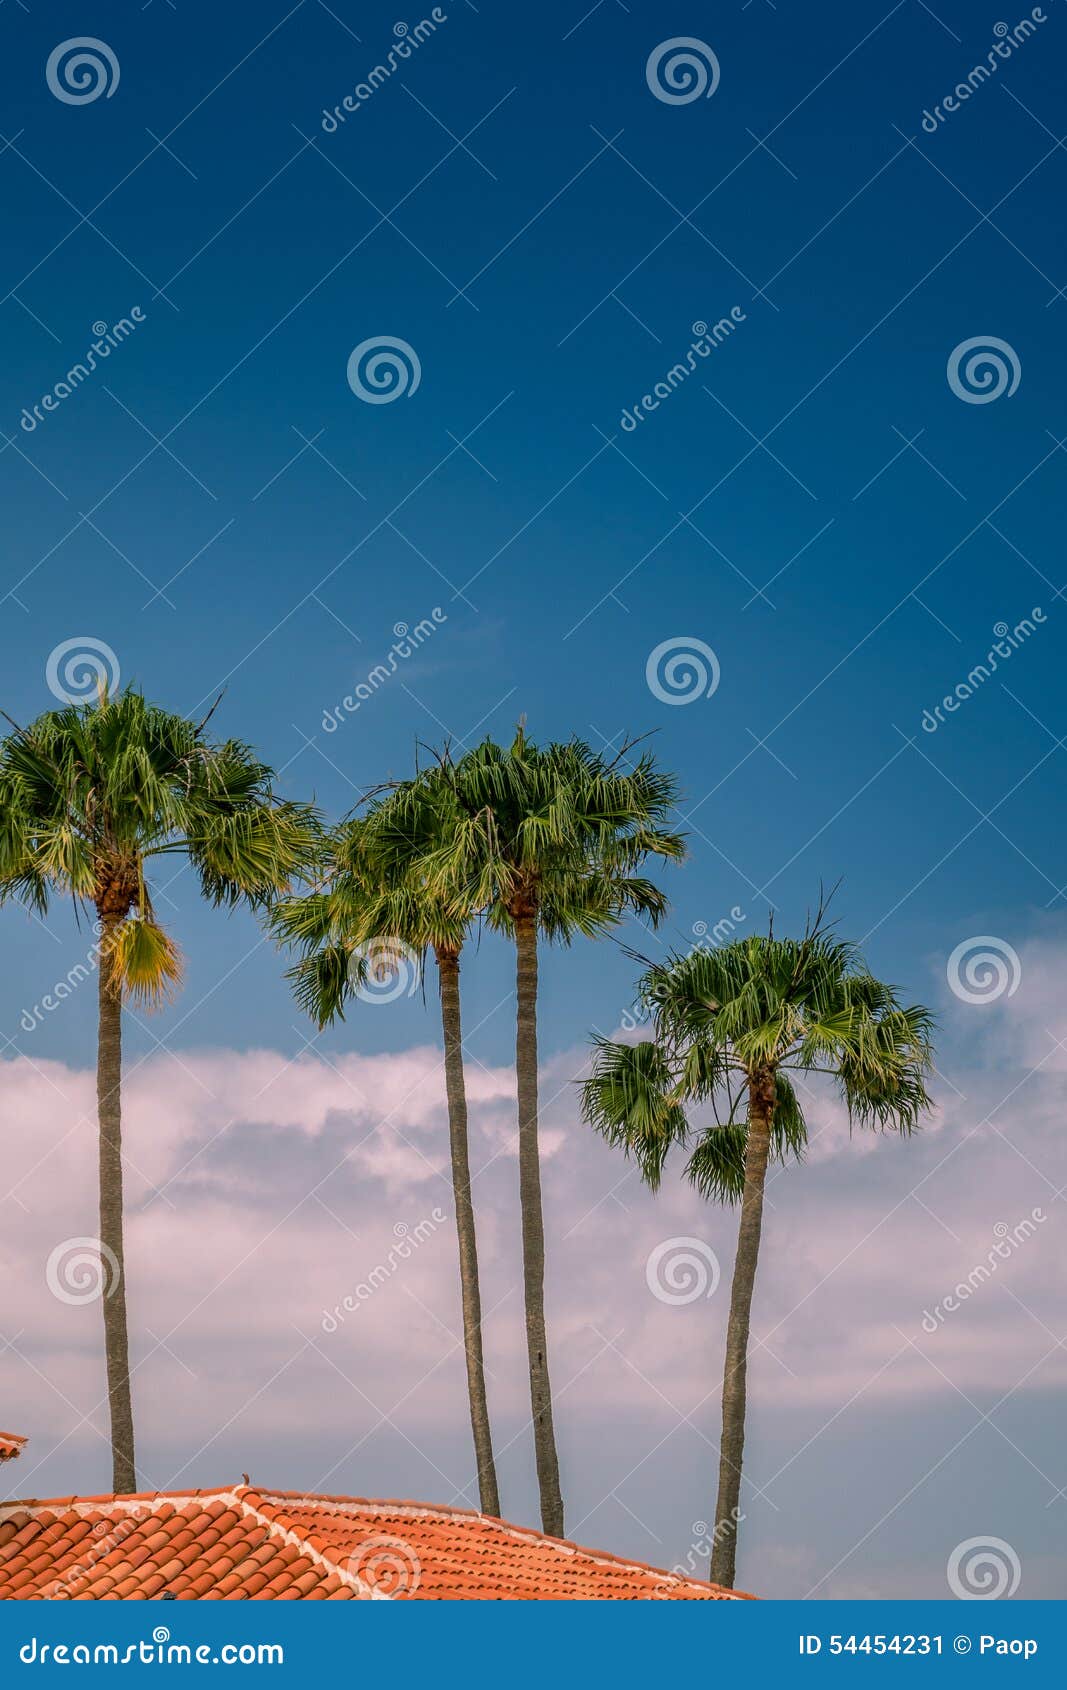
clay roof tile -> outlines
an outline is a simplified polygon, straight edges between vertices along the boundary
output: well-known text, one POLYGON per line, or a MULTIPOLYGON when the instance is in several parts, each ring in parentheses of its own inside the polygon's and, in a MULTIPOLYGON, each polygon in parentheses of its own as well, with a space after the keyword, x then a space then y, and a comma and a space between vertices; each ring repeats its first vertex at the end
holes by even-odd
POLYGON ((0 1596, 67 1600, 146 1599, 167 1595, 180 1599, 354 1600, 377 1594, 396 1599, 531 1600, 723 1600, 740 1595, 685 1576, 663 1571, 472 1512, 412 1502, 262 1491, 245 1484, 230 1490, 147 1493, 0 1504, 0 1596))

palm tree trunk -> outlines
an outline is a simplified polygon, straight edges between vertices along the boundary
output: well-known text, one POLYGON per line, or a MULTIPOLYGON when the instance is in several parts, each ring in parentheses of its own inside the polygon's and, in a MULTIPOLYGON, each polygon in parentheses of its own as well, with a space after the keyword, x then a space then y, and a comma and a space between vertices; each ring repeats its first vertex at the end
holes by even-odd
POLYGON ((553 1421, 547 1353, 544 1295, 544 1234, 538 1137, 537 958, 536 913, 523 913, 516 916, 517 988, 516 1069, 518 1099, 519 1175, 526 1322, 534 1442, 543 1531, 561 1538, 565 1526, 553 1421))
POLYGON ((710 1572, 711 1581, 731 1589, 734 1585, 746 1408, 746 1381, 751 1309, 761 1236, 763 1201, 776 1090, 773 1070, 763 1069, 750 1076, 745 1174, 729 1310, 724 1375, 718 1497, 710 1572))
POLYGON ((497 1517, 501 1515, 485 1384, 481 1322, 481 1308, 475 1220, 471 1194, 467 1108, 463 1058, 458 953, 440 948, 436 952, 440 982, 446 1090, 449 1125, 453 1190, 458 1238, 463 1327, 470 1414, 476 1459, 481 1513, 497 1517))
POLYGON ((99 1199, 100 1237, 104 1293, 102 1298, 113 1465, 113 1488, 116 1493, 136 1492, 133 1420, 129 1372, 123 1227, 123 1179, 121 1149, 121 993, 113 972, 109 942, 118 923, 105 921, 98 970, 99 1017, 97 1087, 99 1132, 99 1199))

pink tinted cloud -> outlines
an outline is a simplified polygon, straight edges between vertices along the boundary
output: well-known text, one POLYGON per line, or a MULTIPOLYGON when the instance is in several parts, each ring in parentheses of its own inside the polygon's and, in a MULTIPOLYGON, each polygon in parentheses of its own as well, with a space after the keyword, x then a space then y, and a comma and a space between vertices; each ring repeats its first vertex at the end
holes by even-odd
MULTIPOLYGON (((129 1289, 146 1483, 208 1483, 233 1476, 247 1447, 283 1449, 314 1423, 313 1479, 326 1489, 380 1489, 370 1453, 385 1435, 397 1444, 409 1494, 472 1501, 440 1054, 428 1046, 388 1055, 286 1058, 277 1052, 187 1051, 134 1065, 127 1089, 129 1289)), ((839 1413, 876 1417, 926 1402, 935 1418, 1024 1382, 1025 1391, 1062 1390, 1066 1363, 1048 1333, 1059 1331, 1058 1265, 1063 1253, 1063 1077, 1053 1070, 1035 1077, 977 1066, 953 1070, 935 1126, 912 1141, 849 1132, 839 1104, 824 1096, 811 1102, 812 1153, 806 1164, 772 1174, 757 1295, 751 1384, 756 1427, 787 1404, 799 1448, 834 1436, 839 1413), (928 1331, 923 1320, 987 1261, 1001 1225, 1013 1228, 1037 1206, 1047 1218, 928 1331)), ((672 1173, 653 1199, 626 1162, 580 1125, 573 1081, 585 1057, 582 1049, 550 1058, 543 1072, 553 1374, 565 1437, 592 1438, 623 1495, 638 1464, 665 1461, 686 1415, 713 1449, 735 1215, 706 1204, 672 1173), (649 1289, 650 1257, 676 1240, 691 1240, 718 1259, 718 1289, 682 1302, 649 1289)), ((6 1420, 35 1437, 19 1483, 48 1494, 48 1475, 72 1450, 96 1474, 105 1460, 98 1306, 69 1306, 49 1291, 45 1264, 58 1242, 96 1233, 94 1090, 89 1072, 19 1059, 0 1062, 0 1136, 5 1174, 0 1247, 4 1302, 6 1420)), ((468 1077, 491 1402, 502 1445, 525 1449, 526 1396, 511 1072, 470 1063, 468 1077)))

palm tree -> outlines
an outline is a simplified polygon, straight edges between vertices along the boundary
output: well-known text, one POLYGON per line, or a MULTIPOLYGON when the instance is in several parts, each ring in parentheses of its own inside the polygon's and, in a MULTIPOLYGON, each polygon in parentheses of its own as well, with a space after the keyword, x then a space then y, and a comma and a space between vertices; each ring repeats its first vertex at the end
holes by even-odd
POLYGON ((448 793, 441 783, 424 780, 405 784, 400 797, 377 803, 365 817, 348 819, 327 842, 317 889, 279 904, 271 917, 276 934, 305 953, 289 974, 302 1007, 321 1028, 339 1016, 371 974, 387 975, 391 967, 433 950, 439 977, 452 1183, 458 1237, 463 1335, 470 1414, 482 1514, 501 1516, 485 1382, 476 1229, 472 1198, 460 996, 460 955, 475 911, 427 891, 421 867, 427 851, 438 846, 448 810, 448 793))
POLYGON ((275 797, 272 771, 238 740, 214 743, 205 736, 205 727, 152 705, 130 688, 113 697, 103 690, 95 703, 49 711, 0 742, 0 901, 15 899, 45 914, 56 893, 73 897, 77 910, 94 910, 99 932, 98 1003, 99 1241, 107 1291, 102 1300, 115 1493, 137 1489, 129 1367, 125 1274, 121 1124, 122 1008, 124 999, 149 1007, 165 999, 182 978, 180 950, 158 920, 145 875, 156 858, 182 857, 192 865, 204 895, 215 905, 264 904, 310 859, 317 829, 314 811, 275 797))
POLYGON ((675 859, 683 854, 683 840, 665 827, 675 798, 675 783, 646 752, 627 770, 620 766, 629 746, 611 762, 577 739, 539 749, 528 740, 521 725, 506 751, 488 739, 456 761, 443 752, 435 778, 451 790, 455 820, 424 864, 428 883, 447 899, 461 892, 471 908, 485 911, 488 922, 513 940, 516 951, 516 1069, 518 1104, 518 1153, 526 1328, 533 1429, 543 1531, 562 1537, 564 1521, 548 1362, 544 1296, 545 1247, 538 1134, 538 1067, 537 1012, 539 937, 568 946, 575 936, 597 937, 619 925, 628 911, 659 921, 667 909, 664 895, 637 871, 649 855, 675 859))
POLYGON ((854 1122, 909 1135, 930 1105, 925 1083, 931 1061, 932 1017, 923 1007, 902 1007, 893 988, 871 977, 855 948, 833 937, 821 908, 800 939, 750 936, 717 949, 700 948, 649 967, 641 982, 642 997, 652 1012, 652 1038, 632 1045, 598 1039, 593 1072, 582 1088, 584 1119, 635 1158, 647 1183, 656 1190, 671 1146, 692 1146, 686 1176, 707 1197, 741 1204, 727 1331, 718 1494, 710 1579, 733 1587, 745 1423, 747 1353, 768 1161, 802 1156, 807 1137, 806 1120, 789 1073, 832 1076, 854 1122), (686 1107, 708 1102, 713 1106, 715 1124, 698 1129, 694 1144, 686 1107))

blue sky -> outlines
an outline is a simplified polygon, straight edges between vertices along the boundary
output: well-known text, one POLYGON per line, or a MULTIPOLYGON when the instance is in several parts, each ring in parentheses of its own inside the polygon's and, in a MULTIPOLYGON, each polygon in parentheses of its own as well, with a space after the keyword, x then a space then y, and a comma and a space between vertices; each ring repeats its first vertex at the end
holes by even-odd
MULTIPOLYGON (((218 727, 256 743, 290 792, 341 813, 373 782, 410 771, 416 742, 506 734, 521 713, 537 738, 580 733, 599 745, 646 732, 682 782, 691 860, 668 875, 675 942, 740 907, 748 924, 799 922, 822 881, 843 880, 836 911, 879 972, 941 1008, 947 956, 972 935, 991 934, 1017 951, 1063 937, 1062 543, 1066 474, 1061 370, 1067 274, 1059 215, 1067 162, 1057 140, 1067 27, 1061 3, 931 135, 921 121, 1019 19, 954 0, 649 6, 648 0, 548 0, 534 11, 463 0, 334 133, 321 122, 396 43, 397 12, 372 3, 207 7, 188 0, 96 9, 28 3, 0 14, 4 241, 3 708, 22 720, 51 705, 45 666, 57 645, 89 637, 163 704, 193 713, 226 687, 218 727), (44 66, 57 41, 87 33, 106 39, 121 68, 112 96, 71 105, 49 91, 44 66), (662 702, 645 679, 650 651, 673 639, 709 645, 721 668, 717 690, 682 707, 662 702), (720 71, 714 96, 671 105, 649 88, 648 55, 675 36, 701 39, 720 71), (418 388, 385 405, 360 401, 345 376, 353 348, 387 336, 415 349, 418 388), (1019 384, 990 403, 966 403, 946 376, 955 348, 994 336, 1019 384), (19 421, 110 326, 138 307, 145 321, 31 433, 19 421), (998 623, 1013 628, 1039 608, 1045 619, 934 734, 921 719, 990 652, 998 623), (433 636, 331 734, 322 719, 436 606, 443 615, 433 636), (737 328, 635 430, 619 421, 732 307, 737 328)), ((251 919, 206 912, 180 877, 162 903, 188 958, 183 999, 129 1038, 134 1053, 262 1046, 291 1057, 309 1036, 251 919)), ((549 1054, 579 1049, 590 1025, 612 1028, 631 997, 632 965, 611 945, 546 963, 542 1038, 549 1054)), ((18 1021, 85 948, 59 909, 43 929, 13 910, 1 916, 0 1031, 20 1051, 18 1021)), ((473 1052, 489 1066, 508 1062, 508 954, 490 939, 464 974, 473 1052)), ((320 1049, 405 1052, 434 1033, 417 997, 325 1035, 320 1049)), ((35 1029, 33 1054, 81 1068, 92 1058, 93 1006, 85 992, 35 1029)), ((942 1065, 969 1064, 973 1026, 948 1015, 942 1065)))

